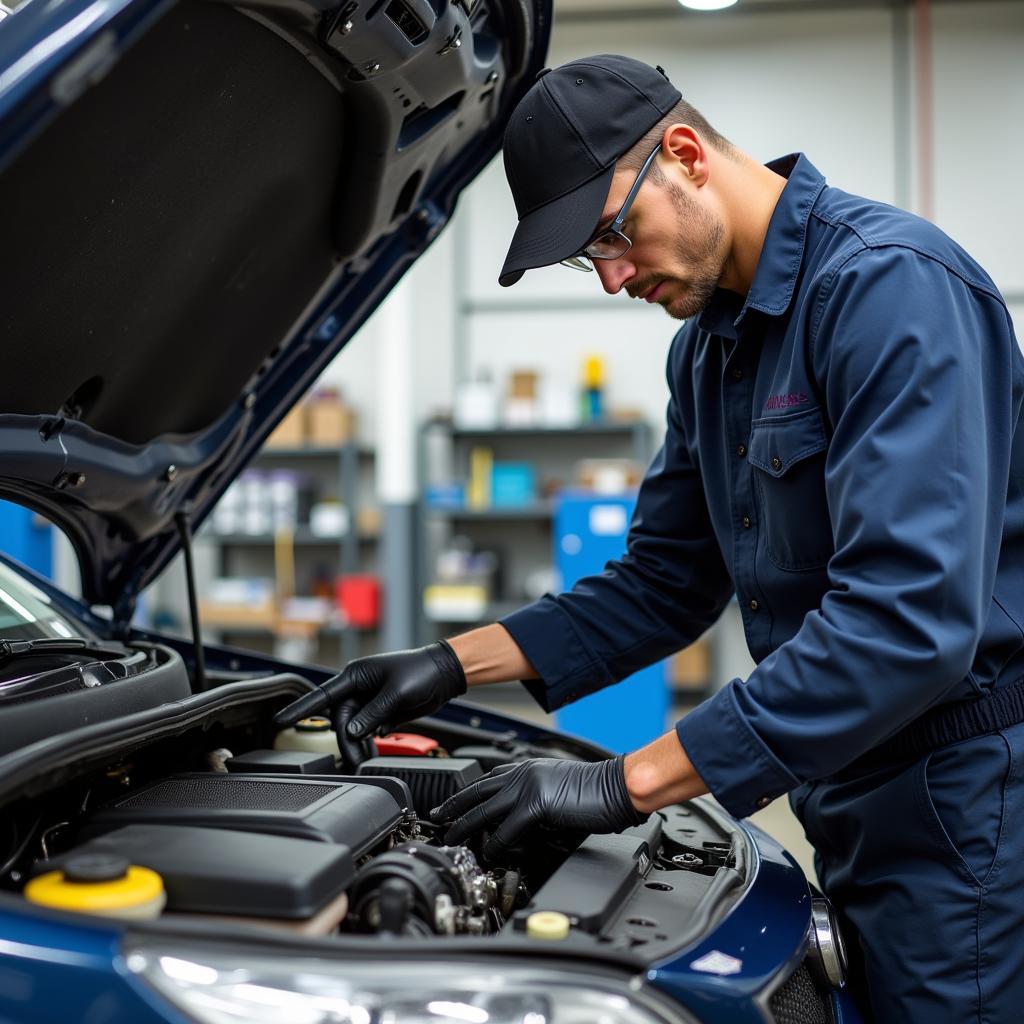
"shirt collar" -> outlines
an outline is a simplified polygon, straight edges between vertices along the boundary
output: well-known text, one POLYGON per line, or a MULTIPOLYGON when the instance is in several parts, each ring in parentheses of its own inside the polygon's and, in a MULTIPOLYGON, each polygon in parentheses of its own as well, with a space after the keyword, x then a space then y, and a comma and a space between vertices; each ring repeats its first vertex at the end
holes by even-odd
POLYGON ((786 155, 770 162, 765 166, 788 179, 770 221, 751 287, 744 302, 735 293, 718 289, 698 320, 700 329, 733 337, 748 309, 756 309, 770 315, 780 315, 789 307, 802 262, 809 214, 825 185, 825 178, 802 153, 786 155))

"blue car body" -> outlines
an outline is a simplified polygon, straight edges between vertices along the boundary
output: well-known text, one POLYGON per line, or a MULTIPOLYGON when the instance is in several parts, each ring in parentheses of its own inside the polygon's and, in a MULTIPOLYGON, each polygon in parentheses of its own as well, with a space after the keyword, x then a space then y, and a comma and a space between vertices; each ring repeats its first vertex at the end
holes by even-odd
MULTIPOLYGON (((433 105, 425 101, 397 122, 398 153, 412 153, 450 125, 468 100, 483 114, 457 145, 438 145, 388 206, 394 213, 371 224, 338 262, 341 268, 318 285, 280 344, 247 376, 244 388, 200 429, 181 429, 135 437, 104 431, 84 412, 97 397, 86 388, 57 412, 53 406, 0 410, 0 495, 32 507, 63 527, 81 562, 84 600, 78 601, 23 567, 3 562, 85 635, 108 642, 160 645, 195 670, 192 645, 130 628, 136 595, 159 574, 183 543, 174 518, 187 512, 190 525, 199 524, 270 431, 447 223, 459 193, 497 151, 505 118, 544 62, 551 2, 408 3, 399 10, 389 5, 389 33, 403 16, 407 43, 393 47, 410 68, 439 33, 440 55, 473 49, 463 93, 433 105), (518 18, 516 49, 501 35, 518 18), (109 620, 91 610, 100 603, 113 609, 109 620), (493 19, 479 28, 485 6, 493 19)), ((719 867, 732 870, 731 896, 680 946, 651 956, 562 948, 544 950, 543 960, 569 971, 580 961, 622 978, 640 979, 665 1020, 696 1020, 715 1024, 798 1020, 778 1000, 778 992, 813 960, 812 889, 792 858, 769 836, 699 801, 701 818, 734 838, 719 867)), ((227 937, 182 924, 124 922, 37 907, 20 895, 25 872, 11 871, 0 894, 0 1022, 176 1022, 196 1019, 161 994, 130 966, 129 947, 167 937, 199 949, 226 946, 236 954, 265 949, 271 940, 243 929, 227 937)), ((115 73, 120 63, 176 7, 165 0, 32 0, 0 22, 0 180, 115 73)), ((145 708, 8 746, 0 754, 0 815, 45 803, 87 767, 118 763, 185 710, 216 709, 280 706, 307 686, 328 678, 323 669, 285 664, 248 652, 207 646, 206 669, 219 684, 166 707, 145 708)), ((332 58, 360 88, 375 75, 376 57, 357 65, 346 48, 360 33, 345 28, 351 19, 381 17, 381 4, 354 14, 356 5, 253 4, 254 22, 335 46, 332 58)), ((437 726, 512 737, 518 744, 594 758, 606 753, 588 743, 456 701, 436 716, 437 726)), ((278 939, 277 951, 380 960, 382 947, 362 936, 344 941, 278 939)), ((449 937, 429 957, 470 957, 484 953, 500 969, 503 954, 519 964, 528 951, 497 939, 449 937)), ((817 981, 818 996, 838 1023, 859 1020, 846 991, 817 981)), ((387 957, 416 956, 424 945, 401 937, 387 944, 387 957)), ((410 74, 389 91, 429 91, 429 76, 410 74)), ((24 336, 6 328, 1 342, 8 357, 25 344, 24 336)), ((41 294, 59 283, 41 276, 36 282, 41 294)), ((68 168, 68 188, 75 188, 75 168, 68 168)), ((22 196, 5 193, 13 208, 22 196)), ((19 325, 32 324, 30 308, 19 325)))
MULTIPOLYGON (((813 945, 811 905, 815 893, 798 865, 779 843, 749 822, 736 822, 718 808, 710 812, 741 834, 747 852, 743 884, 734 904, 695 941, 644 966, 639 976, 686 1016, 671 1019, 719 1024, 782 1024, 817 1019, 813 1007, 800 1016, 801 989, 788 1001, 779 1002, 780 992, 802 972, 808 978, 806 963, 813 945), (717 973, 700 966, 709 958, 723 955, 730 960, 727 972, 717 973)), ((0 894, 0 1021, 44 1024, 80 1020, 175 1022, 189 1020, 126 968, 125 939, 139 931, 139 926, 59 913, 29 905, 15 895, 0 894)), ((438 719, 480 731, 514 735, 525 743, 566 742, 565 736, 460 700, 438 711, 438 719)), ((292 665, 240 650, 207 646, 206 653, 211 670, 275 673, 300 671, 311 683, 323 683, 330 675, 320 668, 292 665)), ((41 576, 0 556, 0 560, 39 588, 63 614, 79 618, 85 628, 101 634, 110 624, 41 576)), ((857 1024, 862 1019, 846 988, 815 983, 834 1024, 857 1024)), ((177 639, 135 630, 136 641, 158 641, 189 653, 189 646, 177 639)), ((447 939, 446 956, 468 956, 475 952, 467 940, 447 939)), ((583 757, 606 753, 583 741, 572 741, 570 753, 583 757)), ((387 954, 416 954, 417 946, 392 942, 387 954)), ((27 758, 0 757, 0 766, 16 770, 27 758)), ((251 940, 244 932, 233 940, 238 950, 245 950, 251 940)), ((200 949, 209 937, 184 933, 200 949)), ((10 784, 0 791, 0 802, 11 790, 10 784)), ((563 958, 570 966, 572 953, 563 958)))

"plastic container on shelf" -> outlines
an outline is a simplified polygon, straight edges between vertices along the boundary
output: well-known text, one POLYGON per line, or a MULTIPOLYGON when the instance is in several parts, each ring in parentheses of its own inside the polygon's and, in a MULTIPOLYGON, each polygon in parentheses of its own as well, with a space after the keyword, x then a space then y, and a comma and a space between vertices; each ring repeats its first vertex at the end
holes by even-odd
POLYGON ((349 625, 356 628, 369 629, 379 626, 381 601, 381 586, 379 578, 371 575, 349 574, 339 578, 336 584, 336 602, 349 625))
POLYGON ((480 370, 476 379, 458 385, 455 392, 453 412, 453 421, 456 427, 462 429, 489 429, 497 426, 499 419, 499 398, 497 388, 486 370, 480 370))

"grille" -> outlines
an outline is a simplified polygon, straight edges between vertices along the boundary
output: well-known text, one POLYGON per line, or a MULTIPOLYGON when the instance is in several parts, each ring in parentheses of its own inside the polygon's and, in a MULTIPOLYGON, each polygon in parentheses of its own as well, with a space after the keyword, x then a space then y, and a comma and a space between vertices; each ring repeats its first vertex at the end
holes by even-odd
POLYGON ((121 809, 156 808, 215 809, 275 811, 300 811, 339 789, 337 784, 324 784, 246 780, 247 779, 225 778, 165 780, 116 804, 121 809))
POLYGON ((777 1024, 833 1024, 833 1019, 827 1000, 815 984, 806 965, 802 965, 777 989, 770 999, 769 1006, 773 1021, 777 1024))

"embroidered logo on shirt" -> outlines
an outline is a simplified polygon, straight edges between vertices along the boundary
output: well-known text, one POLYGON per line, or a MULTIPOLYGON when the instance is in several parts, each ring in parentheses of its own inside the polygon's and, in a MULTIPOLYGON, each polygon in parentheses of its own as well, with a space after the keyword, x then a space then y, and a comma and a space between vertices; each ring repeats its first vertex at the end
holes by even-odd
POLYGON ((809 400, 807 393, 800 392, 770 396, 765 405, 765 411, 788 408, 794 406, 807 403, 809 400))

